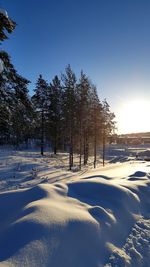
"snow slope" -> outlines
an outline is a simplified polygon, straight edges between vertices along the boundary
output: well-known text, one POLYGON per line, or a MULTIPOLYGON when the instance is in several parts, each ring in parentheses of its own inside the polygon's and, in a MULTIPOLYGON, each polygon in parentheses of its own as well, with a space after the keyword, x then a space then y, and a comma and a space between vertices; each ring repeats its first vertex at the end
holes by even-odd
POLYGON ((108 165, 104 168, 100 168, 95 171, 90 171, 80 175, 68 173, 66 169, 61 169, 60 162, 54 165, 55 159, 47 157, 43 158, 33 155, 28 156, 16 154, 11 155, 5 152, 1 154, 0 193, 0 267, 10 266, 25 267, 50 267, 58 267, 62 266, 67 267, 73 267, 132 266, 139 266, 148 267, 148 263, 150 259, 150 197, 150 164, 147 162, 128 162, 121 164, 108 165), (35 176, 30 174, 34 164, 36 164, 37 171, 35 176), (44 165, 47 179, 43 178, 44 174, 44 165), (15 168, 15 178, 12 174, 15 168), (59 171, 54 175, 55 170, 59 171))

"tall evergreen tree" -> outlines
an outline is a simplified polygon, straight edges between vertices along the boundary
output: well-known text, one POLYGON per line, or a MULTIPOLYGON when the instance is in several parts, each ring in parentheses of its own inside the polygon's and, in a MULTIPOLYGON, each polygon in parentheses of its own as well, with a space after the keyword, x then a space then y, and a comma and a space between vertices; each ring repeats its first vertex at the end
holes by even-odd
POLYGON ((84 164, 88 163, 87 162, 88 156, 88 128, 89 122, 88 124, 89 118, 89 105, 90 87, 90 83, 88 78, 81 70, 81 73, 78 85, 77 86, 77 115, 78 127, 79 145, 79 167, 81 170, 82 156, 83 153, 84 157, 84 164))
POLYGON ((114 118, 115 120, 115 115, 114 113, 110 111, 110 107, 108 103, 105 99, 102 104, 103 106, 103 110, 102 127, 102 133, 103 143, 102 141, 103 149, 103 166, 105 163, 105 145, 107 140, 110 135, 114 133, 115 129, 115 123, 114 118))
POLYGON ((33 110, 31 102, 29 98, 27 86, 28 86, 29 82, 28 80, 17 74, 16 79, 14 84, 13 101, 13 105, 11 109, 11 118, 13 134, 15 140, 15 144, 18 146, 20 142, 24 142, 28 143, 28 140, 31 136, 32 129, 31 131, 31 129, 33 117, 33 110))
POLYGON ((76 107, 76 78, 75 74, 71 68, 70 65, 68 65, 65 70, 65 74, 62 75, 63 87, 64 92, 63 93, 63 107, 64 123, 66 135, 67 140, 69 144, 69 170, 70 168, 70 171, 73 166, 73 159, 74 147, 75 127, 76 107))
MULTIPOLYGON (((0 138, 2 143, 8 141, 9 137, 9 124, 10 114, 9 105, 8 105, 10 101, 10 95, 8 95, 8 88, 9 80, 6 74, 9 67, 9 71, 10 73, 10 69, 14 72, 15 72, 14 68, 10 61, 9 57, 7 53, 3 51, 0 51, 0 61, 1 65, 0 82, 0 138), (4 72, 3 70, 4 67, 4 72)), ((0 45, 6 39, 8 39, 7 33, 10 33, 15 29, 16 23, 12 21, 4 10, 0 10, 0 45)))
MULTIPOLYGON (((28 80, 20 76, 15 69, 7 52, 0 50, 0 59, 2 60, 4 68, 3 72, 0 75, 0 130, 1 134, 0 137, 3 142, 10 142, 13 138, 18 145, 18 141, 24 141, 27 124, 29 127, 29 122, 31 118, 31 114, 29 115, 29 109, 31 113, 31 104, 29 99, 27 86, 29 82, 28 80)), ((10 19, 4 11, 0 10, 0 40, 1 42, 8 38, 7 33, 11 33, 15 29, 16 23, 10 19)))
POLYGON ((61 82, 57 75, 56 75, 50 84, 48 94, 48 98, 49 102, 48 107, 48 117, 50 133, 51 141, 52 141, 54 154, 56 154, 58 149, 58 147, 60 144, 61 135, 62 129, 62 91, 61 82))
POLYGON ((95 85, 91 86, 91 117, 91 127, 92 139, 94 155, 94 168, 96 168, 97 154, 97 149, 100 144, 100 136, 102 124, 102 105, 100 101, 97 93, 97 89, 95 85))
POLYGON ((37 130, 38 128, 40 132, 41 148, 41 155, 43 155, 44 151, 44 142, 45 130, 45 126, 47 111, 47 98, 48 84, 42 77, 42 75, 39 75, 39 77, 36 83, 36 86, 34 90, 35 94, 32 97, 32 101, 35 107, 37 116, 37 122, 39 122, 39 125, 37 126, 37 130))

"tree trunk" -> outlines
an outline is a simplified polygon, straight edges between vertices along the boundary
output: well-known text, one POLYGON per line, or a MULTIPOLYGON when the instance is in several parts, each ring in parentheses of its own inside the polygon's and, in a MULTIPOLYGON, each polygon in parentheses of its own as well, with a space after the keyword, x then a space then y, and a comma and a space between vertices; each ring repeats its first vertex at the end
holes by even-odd
POLYGON ((44 112, 42 108, 41 121, 41 154, 43 157, 44 151, 44 112))
POLYGON ((88 138, 86 136, 86 146, 85 153, 86 151, 85 156, 86 156, 85 159, 85 163, 86 165, 88 161, 89 151, 88 138))
POLYGON ((105 164, 105 131, 104 129, 103 136, 103 167, 105 164))
POLYGON ((70 143, 69 147, 70 145, 69 150, 69 170, 71 170, 73 166, 73 142, 72 131, 72 127, 70 127, 70 143))
POLYGON ((55 126, 55 131, 54 144, 54 153, 56 156, 57 152, 57 130, 55 126))
POLYGON ((71 167, 73 167, 73 159, 74 161, 73 154, 73 136, 71 134, 71 167))
POLYGON ((89 149, 88 144, 88 140, 87 133, 84 132, 84 165, 86 165, 88 161, 88 151, 89 149))
POLYGON ((79 168, 81 171, 82 159, 82 134, 80 130, 80 142, 79 147, 80 145, 79 150, 79 155, 80 153, 79 158, 79 168))
POLYGON ((94 168, 96 168, 97 152, 97 143, 96 132, 96 128, 95 126, 95 130, 94 143, 94 168))
POLYGON ((72 166, 71 163, 71 145, 70 143, 70 147, 69 150, 70 148, 69 155, 69 169, 70 171, 72 166))
POLYGON ((85 130, 84 133, 84 165, 86 165, 86 141, 85 130))

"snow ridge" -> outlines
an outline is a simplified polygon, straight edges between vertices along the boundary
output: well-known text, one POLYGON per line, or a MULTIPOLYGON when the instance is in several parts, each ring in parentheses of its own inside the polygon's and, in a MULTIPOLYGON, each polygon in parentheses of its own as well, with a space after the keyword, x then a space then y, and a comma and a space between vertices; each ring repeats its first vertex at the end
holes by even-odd
MULTIPOLYGON (((60 163, 57 158, 46 156, 42 158, 36 153, 27 154, 22 152, 14 153, 10 155, 3 151, 0 155, 0 256, 0 267, 47 267, 51 266, 58 267, 62 266, 71 267, 148 267, 150 259, 150 197, 150 164, 146 162, 136 161, 114 164, 110 164, 95 170, 89 170, 83 174, 74 174, 62 168, 60 163), (30 173, 35 170, 36 175, 30 173)), ((65 155, 60 155, 61 160, 65 160, 65 155)))

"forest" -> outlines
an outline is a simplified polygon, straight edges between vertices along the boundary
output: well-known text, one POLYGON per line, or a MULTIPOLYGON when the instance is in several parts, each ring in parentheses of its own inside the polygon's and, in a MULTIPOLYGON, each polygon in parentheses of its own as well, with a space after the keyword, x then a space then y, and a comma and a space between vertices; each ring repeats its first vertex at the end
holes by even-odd
MULTIPOLYGON (((99 99, 97 88, 89 77, 82 69, 78 78, 69 63, 64 71, 60 76, 56 75, 49 81, 45 80, 41 73, 37 79, 36 84, 32 86, 32 95, 29 89, 29 80, 18 73, 11 61, 10 55, 5 50, 0 50, 0 62, 1 66, 0 81, 0 145, 8 144, 12 145, 16 148, 19 148, 20 144, 25 144, 27 148, 31 141, 38 145, 42 156, 44 153, 44 149, 47 145, 51 151, 55 154, 60 151, 69 153, 69 169, 73 168, 74 160, 74 153, 79 154, 79 166, 81 170, 82 159, 83 157, 83 165, 87 164, 89 155, 94 155, 94 168, 96 165, 97 150, 99 146, 104 145, 107 140, 115 131, 115 114, 111 112, 110 107, 106 99, 103 100, 99 99)), ((12 33, 17 24, 11 19, 4 12, 0 12, 0 46, 4 40, 8 38, 8 34, 12 33)))

